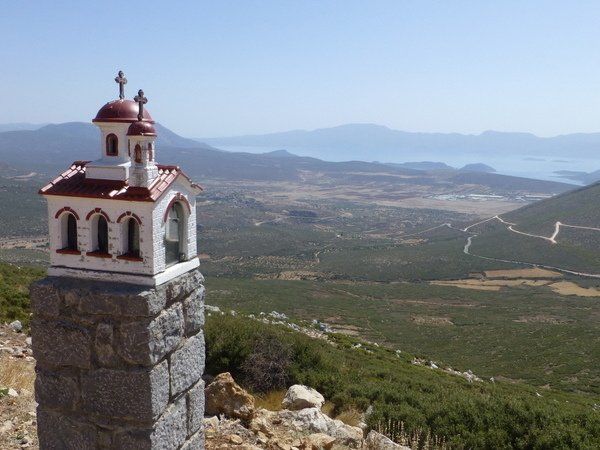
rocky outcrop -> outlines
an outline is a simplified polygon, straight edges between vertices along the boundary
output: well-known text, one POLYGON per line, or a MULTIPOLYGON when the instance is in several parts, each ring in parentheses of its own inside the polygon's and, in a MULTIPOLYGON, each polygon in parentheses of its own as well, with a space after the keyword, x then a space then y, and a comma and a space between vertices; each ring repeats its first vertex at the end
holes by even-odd
POLYGON ((324 397, 316 390, 303 385, 293 385, 288 390, 283 400, 282 405, 285 409, 292 410, 299 410, 307 408, 321 408, 325 401, 324 397))
POLYGON ((372 429, 367 436, 364 443, 364 448, 368 450, 410 450, 410 447, 405 446, 397 444, 385 436, 373 430, 372 429))
POLYGON ((253 397, 237 385, 229 373, 221 373, 206 387, 206 413, 215 416, 204 420, 208 448, 220 448, 240 446, 247 448, 300 449, 363 448, 364 438, 362 429, 332 418, 320 411, 325 399, 319 392, 307 386, 295 385, 288 390, 282 404, 287 409, 272 411, 255 407, 253 397))
POLYGON ((296 411, 284 410, 277 412, 277 419, 288 426, 300 431, 316 433, 323 433, 335 438, 336 443, 347 446, 351 448, 361 448, 363 437, 363 431, 358 427, 350 426, 339 420, 333 419, 328 416, 317 408, 306 408, 296 411))
POLYGON ((255 411, 254 402, 254 398, 237 384, 233 379, 230 373, 226 372, 218 375, 205 389, 205 406, 206 414, 211 415, 224 415, 229 418, 238 418, 247 421, 252 419, 255 411))
POLYGON ((303 439, 301 444, 302 448, 309 450, 328 450, 332 448, 336 440, 336 439, 328 435, 321 433, 315 433, 310 435, 303 439))

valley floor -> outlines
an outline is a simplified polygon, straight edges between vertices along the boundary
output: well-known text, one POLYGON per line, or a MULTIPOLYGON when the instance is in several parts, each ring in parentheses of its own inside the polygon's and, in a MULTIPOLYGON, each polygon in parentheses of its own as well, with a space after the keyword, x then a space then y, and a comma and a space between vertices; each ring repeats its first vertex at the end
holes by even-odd
POLYGON ((292 319, 315 320, 328 324, 332 330, 387 345, 465 371, 470 369, 482 377, 526 382, 545 388, 585 392, 600 397, 600 370, 596 363, 600 357, 600 305, 598 288, 582 286, 556 272, 523 269, 515 272, 509 270, 490 272, 482 276, 452 281, 387 283, 272 279, 207 278, 208 302, 226 311, 230 309, 250 314, 273 311, 285 314, 292 319))

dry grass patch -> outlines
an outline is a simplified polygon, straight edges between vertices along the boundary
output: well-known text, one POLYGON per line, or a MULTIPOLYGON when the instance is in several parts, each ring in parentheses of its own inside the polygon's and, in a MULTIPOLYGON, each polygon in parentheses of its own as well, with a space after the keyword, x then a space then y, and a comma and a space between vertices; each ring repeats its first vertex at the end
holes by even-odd
POLYGON ((10 387, 19 393, 17 397, 6 395, 0 395, 0 435, 0 449, 5 450, 20 449, 24 448, 37 449, 38 445, 36 430, 35 410, 36 406, 33 393, 35 376, 33 362, 2 355, 0 359, 0 387, 5 393, 10 387))
POLYGON ((277 390, 262 394, 255 394, 255 406, 258 408, 262 408, 266 409, 270 411, 278 411, 282 409, 282 402, 286 394, 286 390, 277 390))
POLYGON ((555 292, 562 295, 573 295, 583 297, 600 297, 600 290, 594 287, 585 288, 580 286, 575 283, 566 281, 560 281, 550 285, 550 288, 555 292))
POLYGON ((17 359, 6 356, 0 356, 0 386, 5 387, 12 388, 18 391, 25 389, 32 392, 35 378, 34 367, 32 363, 21 359, 17 359))
POLYGON ((490 280, 484 279, 462 279, 460 280, 456 280, 448 281, 438 280, 430 282, 431 284, 443 286, 451 286, 466 289, 471 289, 489 291, 498 291, 503 287, 534 286, 543 286, 549 284, 550 280, 528 279, 494 279, 490 280))
POLYGON ((484 272, 486 278, 505 278, 509 279, 532 278, 561 278, 562 274, 558 272, 540 268, 530 268, 526 269, 497 270, 490 270, 484 272))
MULTIPOLYGON (((460 288, 465 289, 479 290, 488 291, 499 291, 502 287, 498 285, 485 285, 480 283, 478 284, 466 282, 472 280, 463 280, 461 281, 432 281, 431 284, 442 286, 447 286, 460 288)), ((476 281, 475 279, 471 281, 476 281)))
POLYGON ((439 326, 454 325, 449 317, 444 317, 422 316, 412 316, 410 320, 418 325, 434 325, 439 326))
POLYGON ((351 407, 346 409, 345 409, 338 414, 334 419, 340 420, 348 425, 357 427, 363 420, 363 416, 362 412, 355 408, 351 407))
POLYGON ((334 332, 344 334, 350 336, 359 336, 363 330, 362 328, 352 325, 331 325, 330 327, 334 332))
POLYGON ((421 244, 427 242, 427 240, 425 239, 421 239, 414 238, 410 239, 406 239, 400 240, 400 244, 412 246, 421 244))

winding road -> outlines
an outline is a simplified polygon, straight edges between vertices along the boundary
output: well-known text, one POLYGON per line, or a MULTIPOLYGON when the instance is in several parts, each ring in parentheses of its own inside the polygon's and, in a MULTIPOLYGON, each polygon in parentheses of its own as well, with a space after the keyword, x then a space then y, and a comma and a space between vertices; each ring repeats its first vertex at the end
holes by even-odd
POLYGON ((471 225, 461 230, 467 232, 471 228, 481 224, 495 219, 506 225, 508 230, 517 234, 523 235, 536 238, 542 239, 551 242, 553 245, 558 243, 556 239, 560 231, 561 227, 566 227, 571 228, 591 230, 596 231, 600 231, 600 228, 581 226, 566 224, 559 221, 555 222, 555 229, 552 235, 548 237, 545 236, 528 233, 523 232, 515 229, 516 224, 504 220, 498 215, 497 215, 471 225))
POLYGON ((506 221, 498 215, 479 221, 464 228, 457 228, 448 223, 446 223, 404 236, 406 237, 413 236, 425 233, 429 231, 443 227, 447 227, 454 230, 470 234, 468 237, 463 249, 463 253, 470 256, 486 260, 537 267, 554 270, 569 274, 592 278, 600 278, 600 274, 581 272, 554 266, 515 260, 509 260, 474 254, 471 251, 472 240, 479 235, 469 231, 473 227, 493 220, 497 220, 507 226, 508 230, 514 233, 531 237, 545 240, 553 244, 558 244, 557 238, 562 227, 590 230, 600 232, 600 228, 573 225, 560 222, 555 222, 555 229, 552 235, 548 237, 519 231, 514 228, 517 224, 506 221))

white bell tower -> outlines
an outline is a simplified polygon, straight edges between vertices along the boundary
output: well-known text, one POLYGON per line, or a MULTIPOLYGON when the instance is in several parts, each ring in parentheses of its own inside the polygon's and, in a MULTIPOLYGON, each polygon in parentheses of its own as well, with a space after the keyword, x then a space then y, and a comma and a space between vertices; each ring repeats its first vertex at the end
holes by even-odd
POLYGON ((155 286, 166 282, 199 266, 196 239, 196 197, 202 190, 177 166, 156 164, 156 132, 153 119, 144 107, 148 100, 140 89, 133 100, 125 99, 124 86, 127 81, 121 71, 115 80, 119 85, 119 99, 108 102, 98 112, 92 122, 100 128, 100 157, 93 162, 75 161, 67 171, 39 191, 47 198, 50 236, 51 265, 48 274, 58 276, 67 276, 94 279, 103 279, 155 286))

